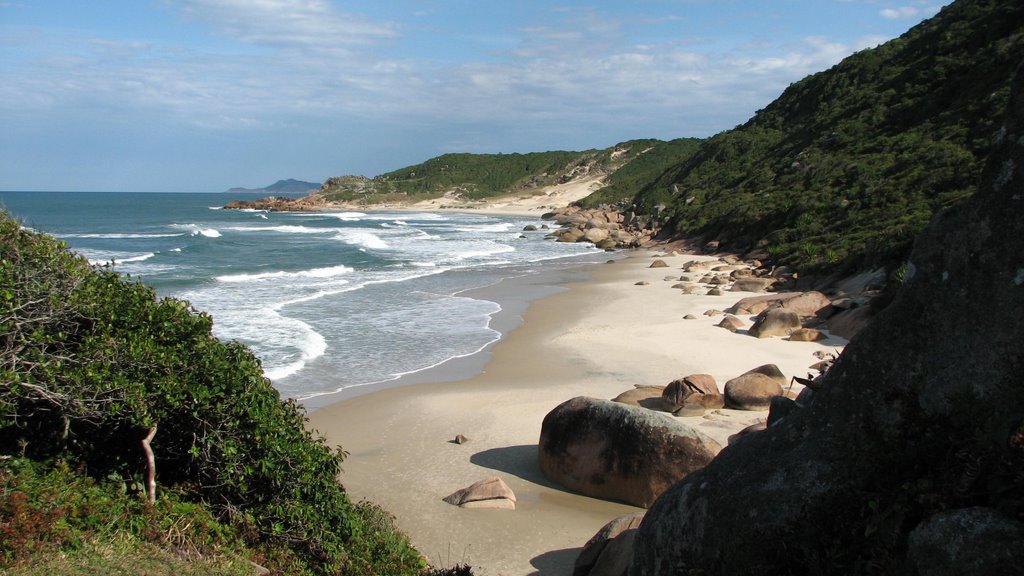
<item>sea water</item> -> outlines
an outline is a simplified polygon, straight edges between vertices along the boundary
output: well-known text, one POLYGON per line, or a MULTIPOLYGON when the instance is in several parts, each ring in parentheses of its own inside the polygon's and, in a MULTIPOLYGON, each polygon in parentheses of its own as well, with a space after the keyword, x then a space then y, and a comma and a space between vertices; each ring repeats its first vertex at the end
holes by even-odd
POLYGON ((214 317, 214 332, 220 339, 244 342, 261 360, 266 374, 283 395, 304 400, 354 387, 391 380, 482 351, 501 336, 491 323, 501 303, 465 293, 506 279, 566 268, 603 257, 590 245, 553 242, 542 231, 522 231, 527 224, 542 225, 536 218, 455 213, 347 211, 292 213, 221 209, 230 198, 224 194, 160 193, 0 192, 0 203, 26 227, 55 236, 96 265, 110 265, 125 276, 153 287, 159 295, 183 299, 214 317))

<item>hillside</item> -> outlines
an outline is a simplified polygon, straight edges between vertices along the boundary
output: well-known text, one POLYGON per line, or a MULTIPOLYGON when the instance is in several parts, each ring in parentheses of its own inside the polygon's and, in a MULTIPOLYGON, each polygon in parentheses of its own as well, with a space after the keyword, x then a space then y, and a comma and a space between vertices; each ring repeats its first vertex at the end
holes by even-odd
POLYGON ((646 158, 651 150, 667 144, 656 140, 635 140, 621 143, 606 149, 580 152, 568 151, 555 151, 520 154, 447 154, 371 178, 356 176, 342 176, 329 179, 315 196, 329 202, 360 202, 370 204, 401 201, 414 202, 443 197, 468 200, 479 200, 513 194, 528 194, 544 187, 575 180, 612 175, 638 158, 646 158))
MULTIPOLYGON (((743 125, 710 138, 694 154, 677 160, 632 199, 639 212, 653 213, 663 204, 663 234, 720 240, 723 247, 740 250, 759 249, 777 263, 808 269, 850 269, 898 263, 907 256, 912 240, 936 211, 972 196, 1001 111, 1006 106, 1010 76, 1024 57, 1024 3, 1005 0, 959 0, 897 39, 875 48, 852 55, 831 69, 800 80, 743 125)), ((588 202, 609 200, 601 193, 588 202)))

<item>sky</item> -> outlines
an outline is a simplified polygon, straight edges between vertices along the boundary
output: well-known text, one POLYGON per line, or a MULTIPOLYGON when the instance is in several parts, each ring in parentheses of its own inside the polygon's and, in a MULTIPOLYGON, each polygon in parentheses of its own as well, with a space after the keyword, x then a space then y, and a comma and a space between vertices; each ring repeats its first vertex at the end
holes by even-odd
POLYGON ((950 0, 560 0, 0 0, 0 190, 220 191, 237 186, 256 188, 288 177, 316 182, 347 173, 374 176, 450 152, 503 153, 606 148, 628 139, 707 137, 740 124, 780 95, 789 84, 835 64, 852 53, 892 39, 937 12, 950 0))

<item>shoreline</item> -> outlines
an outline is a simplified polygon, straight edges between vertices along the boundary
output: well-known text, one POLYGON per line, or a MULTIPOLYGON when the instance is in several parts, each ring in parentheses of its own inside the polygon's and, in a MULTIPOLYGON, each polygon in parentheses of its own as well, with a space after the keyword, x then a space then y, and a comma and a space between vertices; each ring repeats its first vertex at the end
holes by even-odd
POLYGON ((465 289, 452 295, 494 302, 500 309, 491 315, 487 326, 498 335, 475 352, 448 358, 434 365, 395 375, 392 379, 364 383, 304 398, 295 398, 311 413, 335 403, 388 389, 467 380, 483 373, 491 358, 494 347, 500 345, 511 332, 523 325, 523 318, 532 303, 568 290, 568 285, 588 281, 592 267, 605 265, 606 260, 624 258, 615 254, 594 253, 577 255, 566 261, 557 262, 557 267, 550 269, 531 268, 511 276, 504 277, 489 285, 465 289))
MULTIPOLYGON (((719 384, 763 363, 777 363, 787 376, 805 374, 816 350, 832 351, 841 342, 803 343, 774 339, 762 340, 716 327, 718 320, 701 315, 708 308, 724 309, 749 293, 728 293, 724 296, 684 295, 670 287, 666 274, 679 275, 683 262, 715 258, 688 255, 665 257, 671 268, 649 269, 652 253, 641 251, 614 263, 585 266, 589 279, 565 285, 565 290, 527 303, 522 323, 492 346, 482 372, 469 378, 425 384, 408 382, 325 405, 310 413, 310 427, 349 452, 340 478, 354 500, 366 498, 396 515, 398 525, 429 560, 440 567, 468 562, 478 575, 569 574, 581 546, 611 518, 641 509, 571 493, 546 480, 539 471, 536 445, 543 417, 558 404, 580 395, 609 398, 639 385, 662 385, 690 373, 711 373, 719 384), (465 510, 440 500, 455 490, 495 474, 502 478, 518 496, 517 510, 465 510), (451 442, 458 433, 470 438, 465 445, 451 442), (697 320, 683 320, 685 314, 699 315, 697 320)), ((724 444, 730 434, 765 417, 767 413, 720 410, 685 421, 724 444)))

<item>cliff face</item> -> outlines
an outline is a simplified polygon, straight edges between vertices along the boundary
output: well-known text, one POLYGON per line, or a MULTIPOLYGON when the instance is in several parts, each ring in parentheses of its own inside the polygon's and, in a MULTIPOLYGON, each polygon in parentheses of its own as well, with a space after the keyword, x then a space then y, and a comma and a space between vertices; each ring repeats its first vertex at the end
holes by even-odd
POLYGON ((637 534, 631 571, 634 576, 674 574, 1021 574, 1024 566, 1024 347, 1024 138, 1024 75, 1016 74, 1006 120, 999 132, 975 197, 935 217, 916 242, 908 264, 905 284, 891 306, 847 346, 817 394, 805 405, 766 430, 725 449, 709 466, 672 487, 652 506, 637 534))

